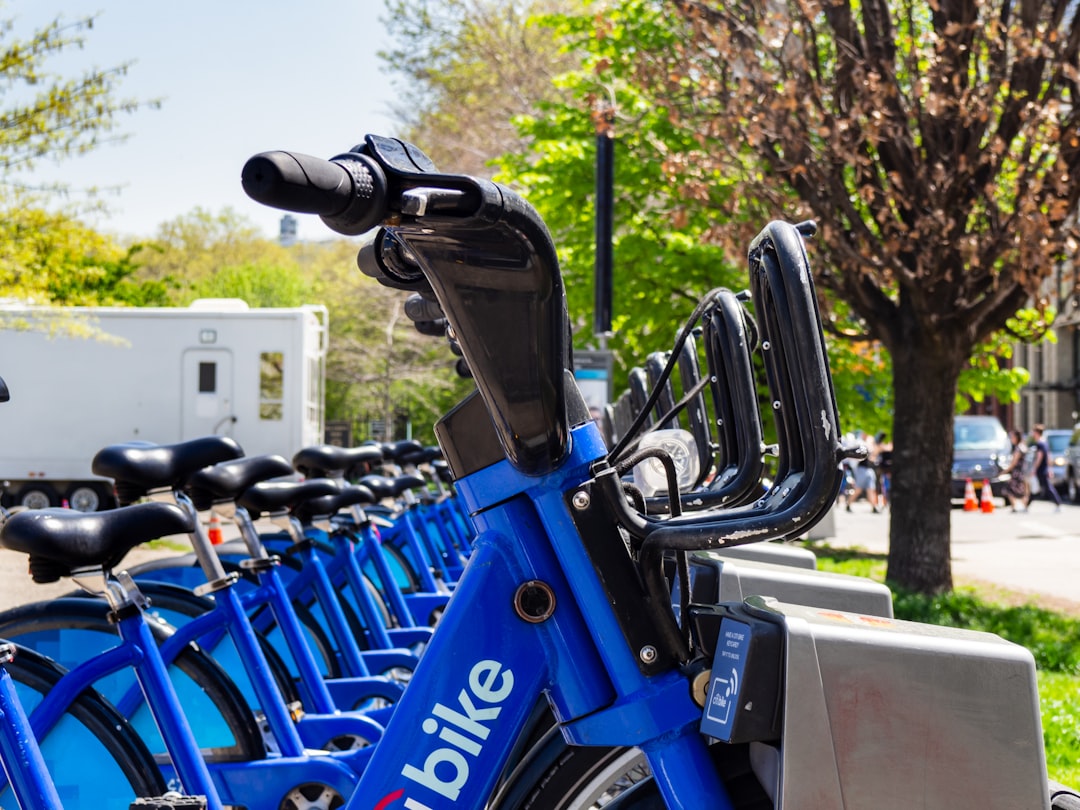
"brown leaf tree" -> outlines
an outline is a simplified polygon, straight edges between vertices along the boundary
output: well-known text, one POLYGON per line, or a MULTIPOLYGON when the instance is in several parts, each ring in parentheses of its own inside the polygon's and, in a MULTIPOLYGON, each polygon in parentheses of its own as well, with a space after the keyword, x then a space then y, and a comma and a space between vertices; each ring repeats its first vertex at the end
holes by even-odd
POLYGON ((514 117, 533 111, 539 102, 559 96, 552 79, 571 63, 545 25, 530 22, 535 16, 569 7, 567 0, 385 0, 385 19, 395 46, 379 54, 394 79, 398 95, 393 112, 404 124, 403 137, 422 147, 437 166, 451 172, 490 176, 489 162, 500 154, 521 149, 523 141, 514 124, 514 117))
POLYGON ((894 467, 888 576, 900 585, 929 594, 951 588, 949 495, 953 417, 958 378, 975 349, 1039 292, 1042 280, 1077 249, 1075 208, 1080 191, 1080 107, 1077 103, 1079 29, 1076 0, 667 0, 671 16, 688 29, 682 47, 660 59, 642 60, 642 81, 668 83, 672 119, 698 133, 711 159, 739 169, 763 159, 765 171, 745 171, 744 197, 768 204, 776 216, 814 216, 821 226, 814 250, 819 288, 839 300, 857 325, 891 352, 895 385, 894 467))

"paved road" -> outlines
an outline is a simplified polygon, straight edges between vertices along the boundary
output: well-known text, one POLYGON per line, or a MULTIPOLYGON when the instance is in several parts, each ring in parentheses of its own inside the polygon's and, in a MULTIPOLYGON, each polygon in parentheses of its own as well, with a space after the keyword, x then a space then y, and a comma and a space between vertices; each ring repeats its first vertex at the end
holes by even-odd
MULTIPOLYGON (((952 545, 954 578, 958 584, 972 580, 994 583, 1013 591, 1030 595, 1034 602, 1080 614, 1080 506, 1065 505, 1059 513, 1048 502, 1035 502, 1028 513, 1014 513, 999 507, 991 515, 954 509, 952 513, 952 545)), ((887 553, 889 515, 871 513, 867 504, 861 502, 853 505, 853 512, 836 511, 831 515, 832 529, 824 540, 830 544, 862 548, 872 552, 887 553)), ((70 583, 35 585, 28 576, 25 556, 0 548, 0 609, 65 593, 71 589, 70 583)), ((142 560, 175 552, 135 549, 124 563, 133 565, 142 560)), ((829 522, 827 517, 817 533, 828 530, 829 522)))
MULTIPOLYGON (((1034 602, 1080 614, 1080 506, 1065 504, 1058 513, 1049 502, 1035 501, 1027 513, 1015 513, 999 507, 991 514, 954 509, 951 514, 953 575, 957 584, 971 579, 994 583, 1010 590, 1031 595, 1034 602)), ((836 510, 832 515, 834 530, 825 542, 884 553, 888 551, 888 514, 872 514, 866 502, 855 503, 852 513, 836 510)))
MULTIPOLYGON (((38 584, 33 582, 28 573, 27 559, 26 555, 0 548, 0 609, 5 609, 21 604, 48 599, 71 592, 75 587, 69 579, 49 584, 38 584)), ((133 566, 143 561, 162 556, 175 555, 177 551, 160 551, 145 549, 134 549, 124 561, 126 566, 133 566)))

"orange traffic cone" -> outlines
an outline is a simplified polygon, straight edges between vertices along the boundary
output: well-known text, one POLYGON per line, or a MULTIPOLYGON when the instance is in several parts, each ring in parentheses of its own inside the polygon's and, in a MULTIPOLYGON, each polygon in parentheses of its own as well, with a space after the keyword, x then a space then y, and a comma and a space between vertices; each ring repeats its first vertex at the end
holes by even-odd
POLYGON ((984 479, 982 486, 981 499, 980 505, 982 513, 992 513, 994 510, 994 503, 992 489, 989 480, 984 479))
POLYGON ((220 545, 223 541, 223 537, 220 518, 217 514, 212 512, 210 517, 208 533, 208 537, 212 545, 220 545))
POLYGON ((976 511, 979 509, 975 494, 972 480, 970 478, 966 480, 963 511, 976 511))

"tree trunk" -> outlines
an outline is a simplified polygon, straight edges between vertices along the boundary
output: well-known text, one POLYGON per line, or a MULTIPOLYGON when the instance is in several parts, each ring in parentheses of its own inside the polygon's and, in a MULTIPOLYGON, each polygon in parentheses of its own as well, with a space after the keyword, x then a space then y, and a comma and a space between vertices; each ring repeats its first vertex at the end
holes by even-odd
POLYGON ((927 335, 927 330, 912 329, 908 331, 909 338, 891 349, 894 380, 894 444, 890 518, 890 544, 887 576, 890 581, 907 589, 929 594, 950 590, 952 586, 950 535, 950 489, 953 441, 952 429, 958 378, 965 356, 957 344, 939 333, 927 335))

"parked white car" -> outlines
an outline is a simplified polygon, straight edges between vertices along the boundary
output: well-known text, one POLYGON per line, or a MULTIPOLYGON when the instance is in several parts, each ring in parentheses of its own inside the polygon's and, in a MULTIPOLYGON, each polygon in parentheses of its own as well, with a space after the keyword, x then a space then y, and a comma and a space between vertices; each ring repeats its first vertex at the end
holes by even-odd
POLYGON ((1071 433, 1070 438, 1064 452, 1065 486, 1067 496, 1069 500, 1075 503, 1080 503, 1080 424, 1079 422, 1071 433))

